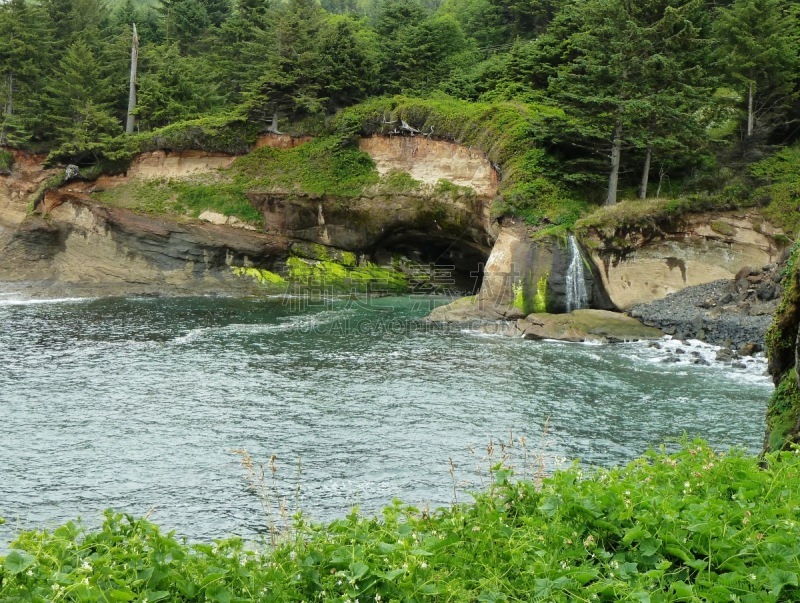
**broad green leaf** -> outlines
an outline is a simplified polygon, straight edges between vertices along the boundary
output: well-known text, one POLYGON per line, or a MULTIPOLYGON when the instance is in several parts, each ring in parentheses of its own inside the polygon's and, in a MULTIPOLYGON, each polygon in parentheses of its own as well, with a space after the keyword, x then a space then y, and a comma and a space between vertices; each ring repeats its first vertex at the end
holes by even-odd
POLYGON ((222 585, 217 585, 206 588, 205 592, 207 600, 217 603, 231 603, 231 595, 228 589, 222 585))
POLYGON ((369 571, 369 567, 367 564, 360 562, 355 562, 350 565, 350 570, 351 576, 355 579, 360 579, 369 571))
POLYGON ((655 555, 662 543, 661 539, 650 538, 646 538, 641 541, 639 548, 640 553, 645 556, 650 556, 655 555))
POLYGON ((30 554, 21 552, 16 550, 12 550, 5 559, 4 564, 6 571, 13 575, 21 573, 30 567, 35 561, 35 556, 30 554))
POLYGON ((692 586, 682 581, 677 581, 672 584, 672 589, 676 596, 681 600, 691 600, 694 595, 692 586))
POLYGON ((769 584, 771 588, 771 594, 775 596, 779 595, 784 586, 798 586, 798 577, 796 573, 787 571, 780 569, 775 569, 768 576, 769 584))

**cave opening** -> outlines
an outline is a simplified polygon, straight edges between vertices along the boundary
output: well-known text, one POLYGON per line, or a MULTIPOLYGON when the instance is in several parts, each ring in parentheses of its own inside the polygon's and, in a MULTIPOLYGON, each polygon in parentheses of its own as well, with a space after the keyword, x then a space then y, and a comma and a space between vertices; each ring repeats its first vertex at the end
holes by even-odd
POLYGON ((471 295, 478 293, 483 281, 484 267, 491 251, 491 246, 479 244, 471 240, 451 236, 404 230, 392 233, 381 240, 375 247, 371 255, 376 263, 387 264, 399 259, 404 269, 416 273, 422 281, 430 279, 427 285, 428 292, 434 294, 471 295))

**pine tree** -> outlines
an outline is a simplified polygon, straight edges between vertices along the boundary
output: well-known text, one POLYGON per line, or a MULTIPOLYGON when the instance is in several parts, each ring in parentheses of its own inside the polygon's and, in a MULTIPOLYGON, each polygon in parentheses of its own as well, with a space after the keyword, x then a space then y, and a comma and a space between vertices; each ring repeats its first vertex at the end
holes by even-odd
POLYGON ((242 93, 253 85, 268 69, 270 53, 274 52, 275 45, 274 32, 270 17, 275 12, 270 10, 270 4, 265 0, 241 0, 237 5, 234 14, 222 24, 216 35, 211 51, 213 58, 212 66, 216 80, 222 84, 220 88, 230 103, 238 103, 242 101, 242 93))
POLYGON ((318 53, 318 37, 322 22, 323 13, 313 0, 291 0, 277 10, 273 26, 272 47, 269 52, 268 68, 254 85, 247 98, 247 106, 252 117, 260 121, 270 121, 272 130, 277 131, 279 116, 287 114, 297 116, 319 112, 327 100, 321 95, 322 83, 321 63, 318 53))
POLYGON ((703 95, 702 78, 695 68, 697 33, 691 22, 691 0, 650 0, 634 4, 621 0, 590 0, 582 4, 574 4, 554 23, 570 30, 559 47, 564 51, 563 62, 557 65, 550 81, 550 92, 568 111, 571 118, 555 136, 577 138, 579 145, 599 153, 606 158, 608 169, 606 204, 616 204, 623 151, 638 147, 651 154, 657 144, 661 150, 677 144, 677 136, 693 131, 692 115, 703 95), (670 138, 663 136, 670 130, 670 138))
POLYGON ((363 22, 349 16, 334 16, 325 21, 319 34, 317 55, 320 62, 321 86, 322 94, 327 100, 327 110, 331 113, 341 108, 364 100, 376 87, 377 81, 379 56, 377 50, 377 40, 375 34, 365 28, 363 22))
POLYGON ((0 6, 0 144, 21 144, 35 135, 38 106, 36 92, 41 86, 46 74, 47 54, 50 50, 48 31, 46 27, 46 16, 37 6, 27 4, 26 0, 13 0, 0 6))
MULTIPOLYGON (((122 132, 122 123, 112 115, 110 101, 113 97, 113 87, 104 73, 103 66, 87 43, 79 39, 69 47, 60 62, 55 74, 47 86, 45 105, 48 111, 47 117, 52 129, 51 136, 55 142, 72 150, 82 148, 75 141, 85 142, 100 136, 109 137, 122 132)), ((90 159, 97 160, 100 155, 99 146, 93 145, 84 153, 78 153, 71 159, 78 161, 90 159)))
POLYGON ((730 82, 741 94, 744 125, 742 139, 745 151, 752 146, 757 134, 766 134, 792 102, 800 69, 797 13, 790 12, 788 3, 781 0, 735 0, 730 6, 720 9, 714 25, 716 59, 728 77, 730 82))
POLYGON ((138 105, 136 113, 140 126, 145 129, 160 127, 178 121, 196 118, 212 110, 220 102, 216 84, 209 75, 207 66, 202 58, 182 57, 176 45, 152 47, 142 53, 142 61, 147 67, 140 76, 138 88, 138 105))

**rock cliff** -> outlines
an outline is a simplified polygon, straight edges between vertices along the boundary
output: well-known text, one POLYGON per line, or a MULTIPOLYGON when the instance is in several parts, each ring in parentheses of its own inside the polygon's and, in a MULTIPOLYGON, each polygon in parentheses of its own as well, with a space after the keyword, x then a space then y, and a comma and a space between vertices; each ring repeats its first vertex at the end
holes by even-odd
MULTIPOLYGON (((90 183, 79 179, 42 194, 44 183, 60 171, 44 169, 42 157, 20 155, 10 175, 0 177, 0 281, 17 283, 32 295, 161 293, 188 294, 254 291, 255 281, 237 276, 231 268, 255 268, 277 274, 285 274, 288 258, 299 257, 308 262, 333 261, 347 251, 359 262, 393 264, 401 255, 408 262, 447 264, 463 276, 475 273, 488 256, 493 243, 489 216, 494 172, 486 157, 455 145, 422 139, 410 141, 397 138, 372 141, 364 147, 374 153, 376 165, 384 171, 410 169, 436 184, 450 176, 457 179, 444 193, 431 186, 400 192, 366 189, 360 195, 348 197, 254 188, 245 194, 263 218, 256 226, 214 211, 201 211, 196 219, 184 214, 154 212, 134 199, 118 207, 100 203, 96 194, 136 182, 216 182, 236 158, 225 154, 194 151, 144 153, 133 160, 126 174, 102 177, 90 183), (41 198, 36 215, 30 211, 32 200, 41 198)), ((290 150, 306 141, 286 136, 270 135, 260 138, 258 145, 290 150)))
POLYGON ((794 444, 800 444, 800 385, 797 368, 800 360, 800 265, 798 261, 798 249, 795 245, 784 272, 783 287, 783 295, 766 338, 770 373, 777 388, 768 405, 767 416, 767 429, 764 447, 767 451, 784 450, 794 444))
POLYGON ((688 214, 679 219, 666 219, 644 226, 631 227, 623 223, 610 226, 589 226, 580 230, 581 239, 599 270, 605 289, 614 305, 621 309, 628 309, 635 305, 659 299, 690 286, 700 285, 723 279, 732 280, 739 270, 746 266, 759 267, 778 261, 783 247, 779 242, 780 231, 771 227, 757 210, 688 214))

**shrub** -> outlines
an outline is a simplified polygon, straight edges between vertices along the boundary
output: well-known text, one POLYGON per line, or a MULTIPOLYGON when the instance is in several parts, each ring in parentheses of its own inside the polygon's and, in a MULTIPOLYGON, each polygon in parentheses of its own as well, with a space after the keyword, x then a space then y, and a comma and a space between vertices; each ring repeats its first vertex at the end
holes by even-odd
POLYGON ((10 174, 15 160, 14 155, 10 152, 0 148, 0 175, 6 175, 10 174))
POLYGON ((798 600, 800 523, 800 455, 795 451, 768 455, 763 461, 736 451, 722 454, 697 441, 684 443, 677 452, 651 451, 625 467, 584 472, 576 465, 542 480, 515 479, 509 467, 499 464, 492 467, 493 484, 470 504, 430 511, 393 502, 379 517, 365 518, 354 512, 327 525, 309 525, 299 518, 294 529, 268 550, 252 550, 237 537, 208 544, 187 544, 145 520, 107 511, 102 527, 93 531, 73 521, 51 532, 39 530, 21 532, 0 564, 0 599, 4 601, 302 601, 529 601, 774 602, 798 600))

